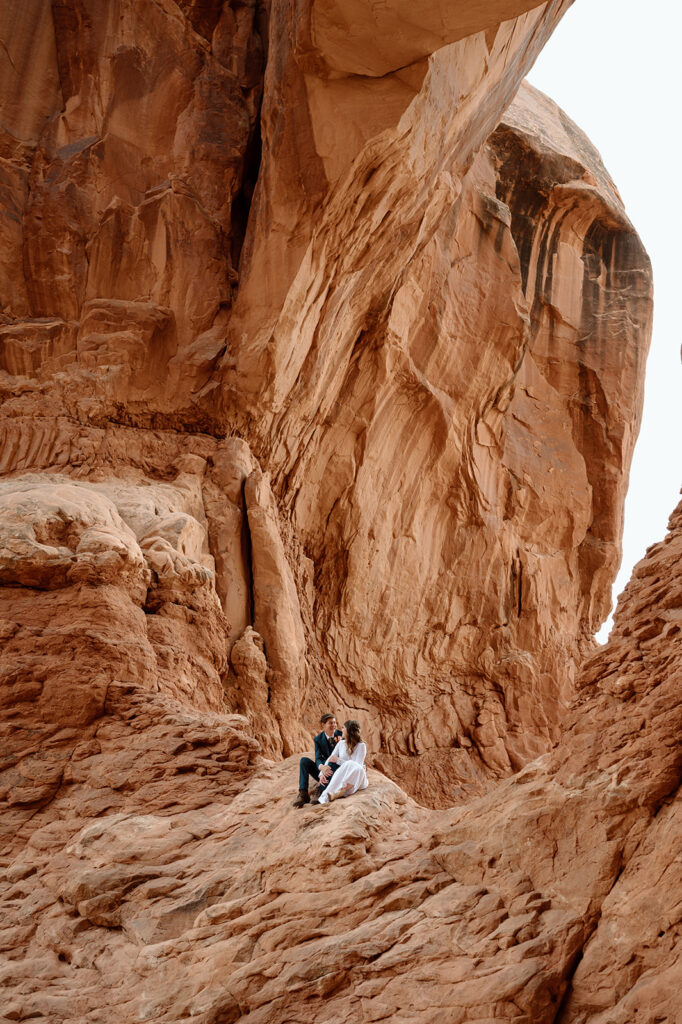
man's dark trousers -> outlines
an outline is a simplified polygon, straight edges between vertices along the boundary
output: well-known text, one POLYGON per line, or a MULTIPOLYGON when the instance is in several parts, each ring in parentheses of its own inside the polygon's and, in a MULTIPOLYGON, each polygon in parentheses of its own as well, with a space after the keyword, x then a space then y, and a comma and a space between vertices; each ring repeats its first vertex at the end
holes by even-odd
POLYGON ((307 790, 309 785, 309 779, 311 776, 317 781, 319 781, 319 769, 313 760, 308 757, 302 757, 300 760, 299 783, 299 790, 307 790))
MULTIPOLYGON (((315 761, 308 757, 302 757, 300 760, 299 779, 299 790, 307 790, 309 785, 309 779, 311 776, 318 782, 320 769, 332 752, 336 744, 328 738, 324 731, 314 737, 315 755, 315 761)), ((337 769, 338 765, 333 764, 328 766, 332 769, 332 773, 337 769)))

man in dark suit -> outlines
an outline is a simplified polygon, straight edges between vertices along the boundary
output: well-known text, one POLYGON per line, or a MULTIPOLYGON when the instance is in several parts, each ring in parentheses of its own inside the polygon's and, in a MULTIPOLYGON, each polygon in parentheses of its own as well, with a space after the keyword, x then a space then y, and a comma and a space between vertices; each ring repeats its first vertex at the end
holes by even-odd
POLYGON ((321 768, 336 746, 340 733, 336 728, 336 719, 334 715, 328 712, 321 716, 320 722, 323 730, 314 738, 315 758, 304 757, 300 758, 299 781, 299 792, 293 806, 299 808, 310 802, 310 796, 308 790, 310 776, 319 781, 321 768))

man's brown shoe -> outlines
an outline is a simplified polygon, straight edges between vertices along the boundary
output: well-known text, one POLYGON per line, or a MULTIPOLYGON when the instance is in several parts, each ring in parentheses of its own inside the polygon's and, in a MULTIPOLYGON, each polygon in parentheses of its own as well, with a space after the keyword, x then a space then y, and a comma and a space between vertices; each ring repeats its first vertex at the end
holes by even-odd
POLYGON ((307 789, 300 789, 297 798, 292 805, 297 808, 301 808, 302 807, 310 802, 310 797, 307 789))
POLYGON ((322 786, 318 785, 315 789, 311 800, 311 804, 315 805, 319 804, 319 800, 324 790, 322 786))

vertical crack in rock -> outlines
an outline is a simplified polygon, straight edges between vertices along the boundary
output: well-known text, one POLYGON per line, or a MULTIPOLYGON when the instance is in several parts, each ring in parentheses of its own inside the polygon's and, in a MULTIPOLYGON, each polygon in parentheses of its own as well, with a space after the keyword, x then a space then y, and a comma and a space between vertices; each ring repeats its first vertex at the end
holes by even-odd
POLYGON ((260 170, 262 151, 261 127, 260 123, 262 102, 259 104, 254 126, 247 144, 244 160, 244 166, 241 185, 233 200, 231 210, 231 229, 230 233, 231 247, 231 262, 238 274, 242 249, 244 245, 248 227, 249 217, 260 170))
POLYGON ((308 669, 305 658, 306 644, 295 581, 288 562, 279 530, 277 507, 268 481, 257 467, 247 478, 243 486, 251 544, 254 616, 254 625, 265 641, 265 649, 269 667, 267 700, 278 723, 285 756, 295 752, 305 740, 299 725, 302 707, 306 697, 308 669))
POLYGON ((230 251, 231 264, 237 276, 236 286, 238 287, 241 255, 248 231, 249 217, 260 172, 262 157, 262 121, 264 82, 268 57, 269 11, 268 6, 257 0, 255 3, 244 5, 246 9, 252 9, 252 25, 250 43, 252 53, 250 63, 250 83, 256 98, 251 115, 251 126, 243 158, 240 186, 233 199, 231 210, 230 251))
POLYGON ((249 2, 28 0, 0 8, 0 340, 0 800, 3 1012, 9 1020, 249 1021, 258 1024, 446 1019, 576 1024, 671 1017, 679 994, 678 873, 682 511, 639 566, 620 604, 609 645, 594 649, 619 557, 624 492, 639 416, 651 317, 651 275, 647 257, 594 147, 548 98, 520 83, 569 3, 495 0, 485 5, 425 0, 416 25, 403 0, 364 6, 341 0, 249 2), (325 808, 293 808, 299 762, 325 709, 358 720, 368 748, 368 788, 325 808))

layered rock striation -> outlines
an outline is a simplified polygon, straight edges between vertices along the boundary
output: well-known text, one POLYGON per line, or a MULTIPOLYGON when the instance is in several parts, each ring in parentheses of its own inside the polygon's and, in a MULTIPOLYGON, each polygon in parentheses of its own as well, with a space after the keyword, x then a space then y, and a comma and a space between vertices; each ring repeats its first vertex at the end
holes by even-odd
MULTIPOLYGON (((7 59, 3 122, 5 277, 2 308, 4 474, 46 473, 44 495, 78 475, 80 501, 104 490, 141 546, 139 589, 156 562, 189 557, 208 573, 201 585, 178 573, 208 616, 172 657, 180 664, 198 642, 211 664, 167 684, 194 707, 217 707, 223 686, 230 710, 255 714, 267 753, 291 754, 328 704, 360 719, 380 766, 429 805, 448 806, 513 771, 557 740, 578 665, 606 613, 619 554, 623 496, 639 414, 652 305, 649 263, 597 154, 581 133, 545 98, 519 83, 567 4, 490 4, 479 14, 460 4, 424 9, 417 33, 400 3, 371 16, 325 4, 252 6, 117 3, 104 15, 99 5, 74 1, 6 10, 7 59), (117 502, 152 502, 161 483, 163 515, 192 517, 183 537, 167 522, 155 547, 117 502), (197 452, 206 462, 194 472, 194 497, 168 497, 184 458, 197 452), (29 75, 21 46, 30 37, 42 40, 40 71, 29 75), (98 449, 102 438, 125 454, 90 458, 69 447, 98 449)), ((158 610, 188 604, 159 597, 148 624, 157 632, 158 610)), ((59 571, 60 585, 82 583, 76 572, 59 571)), ((18 571, 7 582, 35 585, 18 571)))
POLYGON ((330 999, 339 1021, 504 1020, 591 1023, 668 1020, 678 974, 676 904, 659 890, 674 892, 680 768, 676 588, 681 516, 633 577, 607 649, 594 646, 619 561, 623 500, 640 411, 651 318, 651 266, 596 150, 554 104, 521 81, 569 2, 446 3, 363 5, 341 0, 242 2, 37 0, 0 11, 0 391, 0 568, 2 867, 4 1020, 305 1023, 329 1018, 330 999), (293 811, 297 758, 324 709, 359 719, 371 752, 370 789, 325 811, 293 811))
MULTIPOLYGON (((436 811, 420 807, 384 776, 370 771, 370 788, 348 800, 295 812, 290 803, 295 757, 278 764, 260 759, 245 720, 191 710, 160 694, 116 682, 109 687, 102 715, 88 727, 45 725, 13 739, 17 767, 2 774, 12 793, 5 848, 9 854, 3 882, 4 1020, 133 1020, 310 1024, 334 1016, 338 1021, 505 1020, 563 1024, 676 1020, 680 973, 679 844, 680 830, 680 606, 682 505, 671 521, 671 533, 639 566, 621 601, 611 641, 587 662, 578 678, 579 695, 557 746, 485 795, 455 809, 436 811)), ((37 698, 25 694, 24 714, 37 698)))

